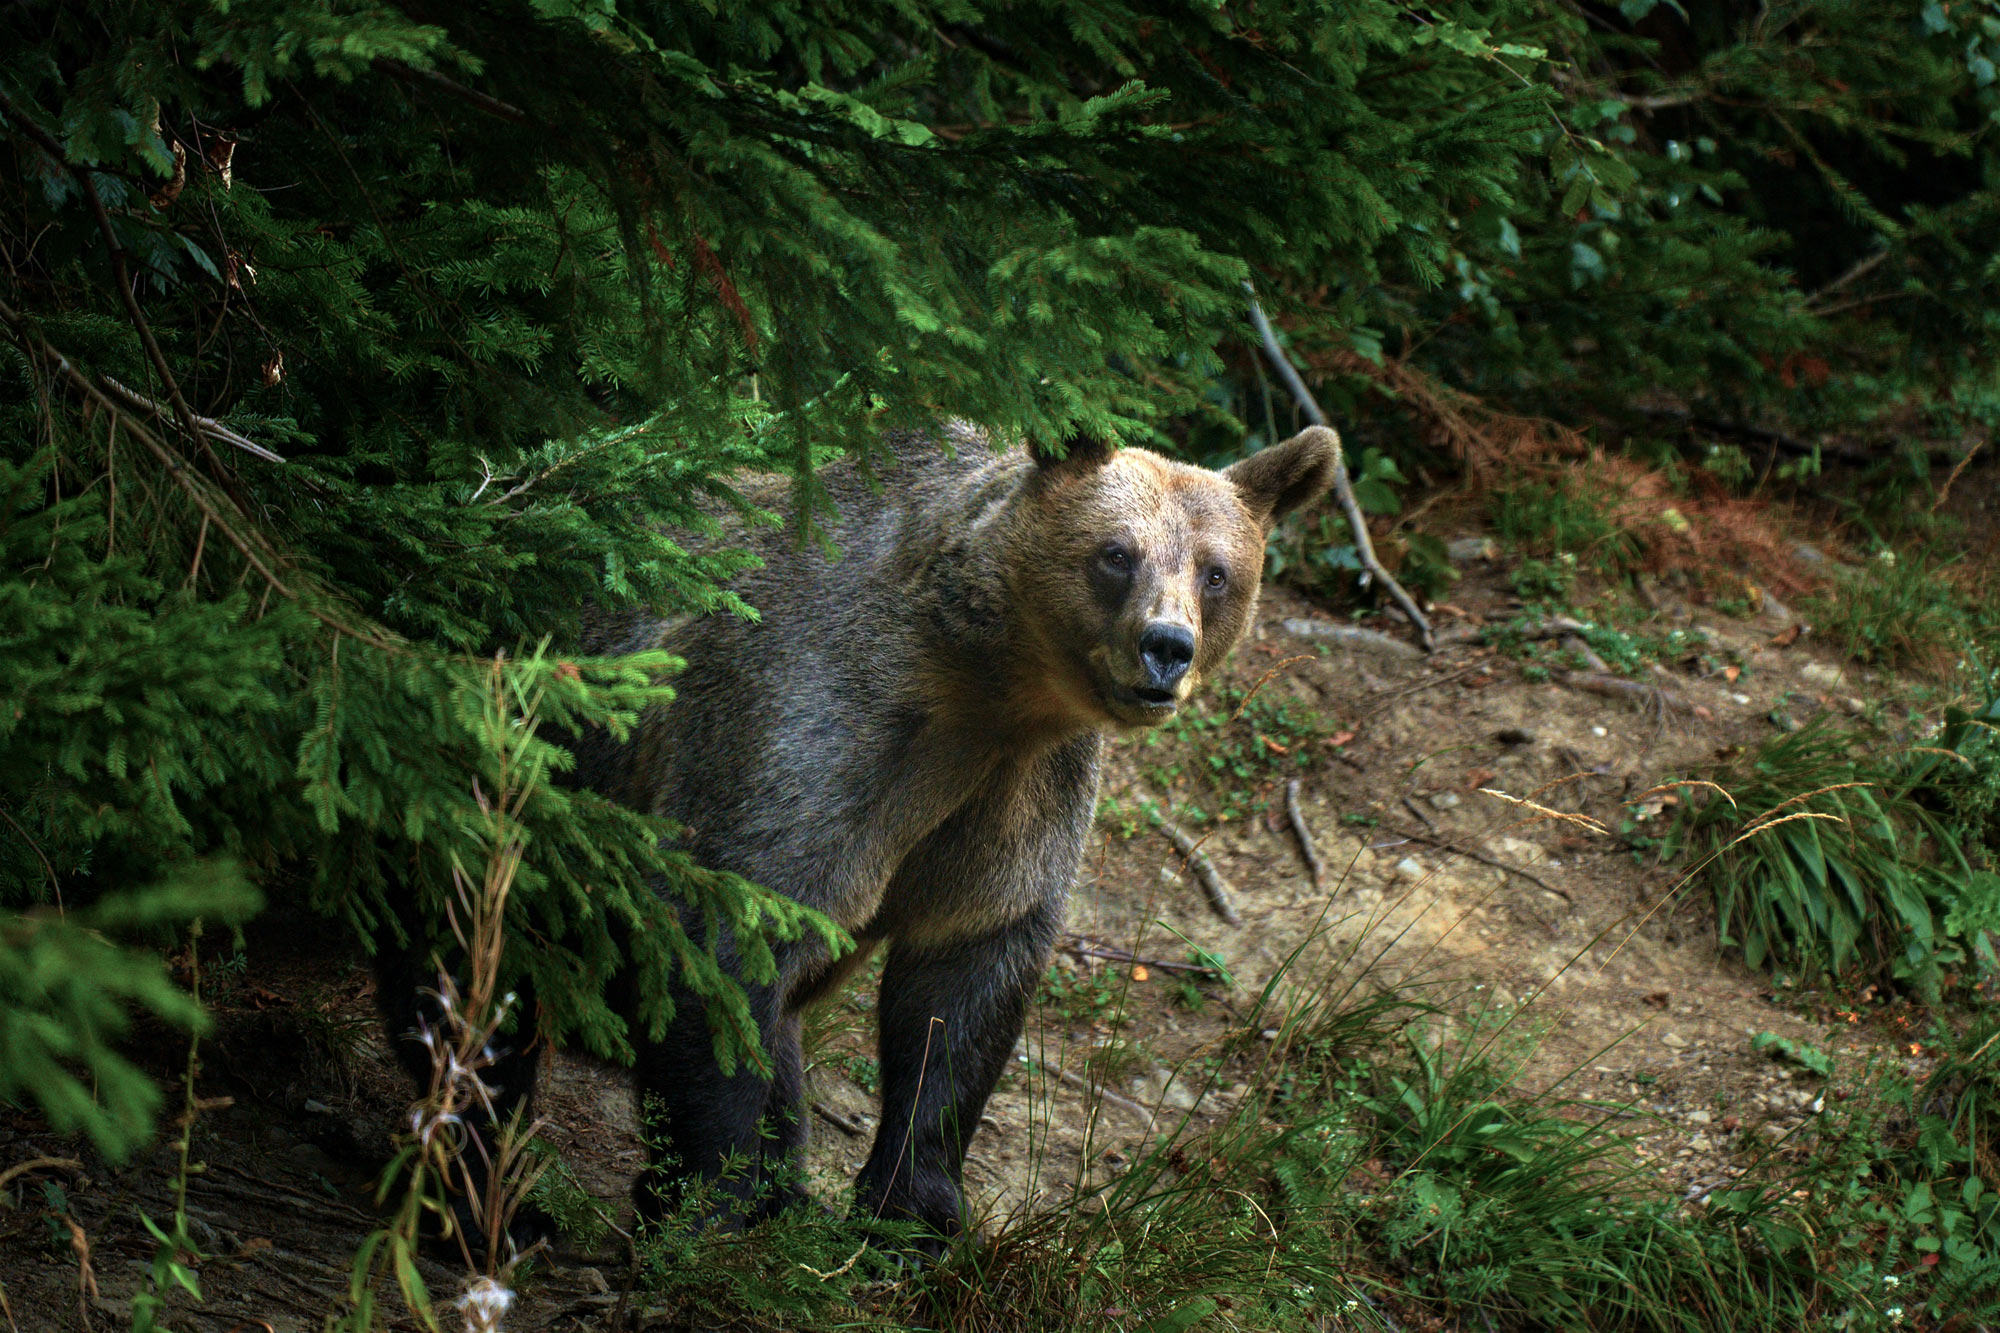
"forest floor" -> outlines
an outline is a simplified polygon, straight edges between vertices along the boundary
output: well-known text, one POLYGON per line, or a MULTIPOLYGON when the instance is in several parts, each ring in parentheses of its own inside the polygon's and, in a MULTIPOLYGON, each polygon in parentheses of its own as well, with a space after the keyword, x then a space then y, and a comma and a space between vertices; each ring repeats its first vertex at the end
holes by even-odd
MULTIPOLYGON (((1473 559, 1436 618, 1446 646, 1427 658, 1401 645, 1408 628, 1384 617, 1360 643, 1316 636, 1336 621, 1285 588, 1268 589, 1254 630, 1196 715, 1173 729, 1115 744, 1095 846, 1075 891, 1068 942, 969 1154, 967 1193, 989 1228, 1123 1168, 1156 1131, 1218 1119, 1240 1098, 1258 1054, 1243 1025, 1274 976, 1278 994, 1319 983, 1332 970, 1369 968, 1368 986, 1423 984, 1453 1005, 1518 1016, 1514 1084, 1620 1105, 1636 1148, 1690 1198, 1728 1180, 1756 1137, 1781 1136, 1810 1114, 1821 1080, 1752 1047, 1763 1031, 1812 1045, 1840 1026, 1833 995, 1784 989, 1720 951, 1710 902, 1631 843, 1671 818, 1654 787, 1773 734, 1773 717, 1900 697, 1904 686, 1845 666, 1783 615, 1729 619, 1655 589, 1658 628, 1703 628, 1710 645, 1639 679, 1653 692, 1621 699, 1535 674, 1475 632, 1519 614, 1501 561, 1473 559), (1192 831, 1232 889, 1242 925, 1225 925, 1143 808, 1150 800, 1192 831), (1315 885, 1283 808, 1290 779, 1326 873, 1315 885), (1609 835, 1485 794, 1497 791, 1596 820, 1609 835), (1221 962, 1230 981, 1181 970, 1197 947, 1221 962)), ((212 990, 219 1028, 204 1044, 199 1095, 218 1100, 198 1116, 186 1208, 203 1250, 202 1301, 174 1300, 170 1327, 214 1333, 314 1331, 343 1306, 355 1247, 379 1223, 371 1188, 407 1115, 408 1092, 375 1024, 368 974, 315 921, 267 922, 249 934, 249 968, 212 990)), ((52 1175, 61 1209, 0 1211, 0 1282, 21 1333, 126 1327, 156 1246, 140 1220, 173 1212, 171 1149, 112 1171, 19 1113, 0 1115, 0 1168, 38 1157, 84 1157, 83 1169, 52 1175)), ((545 1084, 546 1139, 575 1180, 617 1217, 644 1153, 621 1071, 561 1055, 545 1084)), ((869 977, 816 1021, 812 1168, 822 1197, 833 1197, 859 1166, 875 1126, 869 977)), ((602 1327, 628 1273, 617 1245, 558 1250, 527 1279, 507 1327, 520 1331, 602 1327)), ((1840 1033, 1845 1049, 1918 1066, 1899 1035, 1910 1019, 1891 1002, 1840 1033)), ((177 1086, 185 1049, 161 1038, 146 1058, 169 1090, 177 1086)), ((454 1290, 450 1269, 426 1268, 435 1292, 454 1290)))

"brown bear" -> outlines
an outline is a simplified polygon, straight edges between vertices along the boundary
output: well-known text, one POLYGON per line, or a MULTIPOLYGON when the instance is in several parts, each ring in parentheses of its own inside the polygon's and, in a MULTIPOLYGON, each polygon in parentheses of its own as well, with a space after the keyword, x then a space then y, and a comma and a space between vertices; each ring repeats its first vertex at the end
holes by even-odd
POLYGON ((768 1066, 722 1074, 699 1001, 682 994, 665 1038, 640 1048, 636 1084, 661 1117, 665 1153, 636 1190, 641 1212, 657 1215, 687 1176, 718 1181, 738 1222, 798 1200, 806 1127, 800 1014, 880 946, 888 950, 878 1004, 882 1123, 858 1183, 859 1204, 874 1214, 920 1219, 943 1238, 959 1230, 963 1157, 1054 947, 1095 811, 1102 734, 1154 726, 1172 718, 1250 624, 1271 524, 1329 487, 1340 458, 1338 436, 1318 426, 1217 473, 1134 448, 998 453, 981 430, 955 423, 936 439, 895 439, 878 489, 851 469, 830 469, 838 558, 777 533, 727 535, 758 546, 764 562, 732 585, 760 618, 611 616, 589 625, 585 649, 600 654, 664 647, 687 660, 672 703, 643 717, 626 744, 589 736, 578 747, 575 782, 675 821, 696 861, 744 876, 826 913, 859 943, 836 959, 816 940, 782 946, 776 983, 747 986, 768 1066))

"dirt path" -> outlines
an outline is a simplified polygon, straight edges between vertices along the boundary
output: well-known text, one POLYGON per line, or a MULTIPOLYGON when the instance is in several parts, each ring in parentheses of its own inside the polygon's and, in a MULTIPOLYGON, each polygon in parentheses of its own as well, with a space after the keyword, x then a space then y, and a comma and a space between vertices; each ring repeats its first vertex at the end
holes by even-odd
MULTIPOLYGON (((1282 589, 1267 595, 1258 628, 1201 716, 1173 735, 1119 742, 1106 786, 1099 847, 1086 864, 1071 916, 1072 941, 970 1156, 966 1177, 975 1208, 990 1219, 1059 1198, 1085 1176, 1120 1170, 1146 1140, 1148 1125, 1218 1116, 1239 1093, 1252 1057, 1227 1044, 1258 991, 1291 960, 1283 985, 1318 979, 1343 956, 1372 959, 1380 977, 1420 977, 1525 1011, 1519 1086, 1637 1104, 1631 1128, 1670 1179, 1695 1194, 1726 1179, 1739 1135, 1781 1134, 1807 1114, 1818 1085, 1751 1049, 1761 1030, 1808 1042, 1822 1035, 1762 978, 1718 957, 1705 906, 1614 839, 1481 793, 1496 790, 1618 827, 1647 788, 1769 733, 1774 704, 1840 707, 1864 686, 1840 680, 1807 643, 1774 647, 1775 624, 1710 620, 1709 666, 1681 664, 1659 681, 1690 706, 1679 711, 1524 678, 1519 664, 1480 646, 1466 627, 1512 614, 1496 575, 1473 573, 1440 627, 1460 641, 1428 660, 1388 643, 1332 643, 1298 631, 1297 622, 1331 623, 1282 589), (1148 800, 1201 829, 1188 805, 1231 814, 1202 845, 1234 890, 1241 926, 1222 923, 1143 812, 1148 800), (1282 810, 1290 778, 1328 874, 1314 887, 1282 810), (1186 988, 1173 968, 1198 947, 1222 959, 1236 985, 1186 988), (1107 961, 1119 949, 1149 962, 1107 961)), ((207 1049, 201 1093, 235 1101, 201 1117, 195 1155, 211 1164, 189 1189, 206 1299, 177 1301, 174 1328, 230 1333, 315 1331, 342 1300, 348 1257, 375 1222, 368 1199, 406 1095, 374 1027, 364 974, 314 948, 311 922, 260 929, 249 983, 222 996, 222 1029, 207 1049)), ((124 1327, 154 1248, 137 1215, 172 1210, 165 1150, 123 1171, 53 1172, 21 1188, 22 1209, 0 1212, 0 1278, 21 1331, 124 1327), (56 1206, 82 1228, 94 1285, 79 1286, 79 1254, 56 1206)), ((548 1138, 581 1185, 616 1211, 643 1156, 619 1072, 563 1057, 547 1086, 548 1138)), ((816 1058, 813 1170, 827 1196, 858 1169, 876 1122, 866 990, 823 1016, 816 1058)), ((599 1326, 624 1270, 610 1247, 598 1254, 561 1253, 528 1283, 510 1329, 599 1326)), ((0 1165, 76 1152, 21 1115, 0 1117, 0 1165)), ((433 1290, 454 1290, 452 1272, 431 1267, 433 1290)))

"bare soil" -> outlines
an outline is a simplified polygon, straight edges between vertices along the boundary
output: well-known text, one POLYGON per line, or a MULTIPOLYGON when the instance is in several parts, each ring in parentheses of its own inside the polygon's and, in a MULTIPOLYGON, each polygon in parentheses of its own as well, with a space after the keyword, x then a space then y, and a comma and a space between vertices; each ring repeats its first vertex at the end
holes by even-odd
MULTIPOLYGON (((1450 645, 1428 658, 1389 643, 1329 643, 1286 627, 1327 616, 1283 588, 1267 591, 1257 628, 1220 681, 1286 713, 1283 734, 1241 734, 1271 714, 1255 707, 1229 726, 1116 744, 1097 847, 1076 886, 1064 989, 1034 1012, 1018 1064, 995 1096, 966 1168, 970 1197, 989 1222, 1058 1201, 1081 1180, 1123 1168, 1154 1132, 1220 1117, 1240 1094, 1257 1055, 1243 1023, 1258 992, 1281 969, 1280 989, 1317 983, 1331 966, 1372 966, 1378 979, 1419 978, 1467 1001, 1526 1006, 1517 1082, 1523 1089, 1627 1104, 1634 1140, 1690 1196, 1726 1180, 1751 1136, 1781 1134, 1810 1112, 1820 1082, 1751 1049, 1756 1032, 1820 1042, 1833 1015, 1828 998, 1785 994, 1720 952, 1706 902, 1617 839, 1484 793, 1495 790, 1616 828, 1666 819, 1653 786, 1770 734, 1773 706, 1850 708, 1891 686, 1848 672, 1777 618, 1734 620, 1688 611, 1662 592, 1662 624, 1707 627, 1717 646, 1648 680, 1684 700, 1687 710, 1525 679, 1520 664, 1479 644, 1473 627, 1514 614, 1498 566, 1475 565, 1438 618, 1450 645), (1141 801, 1239 807, 1235 820, 1191 827, 1233 890, 1242 925, 1221 922, 1169 843, 1138 813, 1141 801), (1236 981, 1191 1009, 1175 980, 1193 945, 1220 955, 1236 981), (1282 812, 1289 777, 1328 873, 1316 888, 1282 812)), ((314 1331, 343 1306, 351 1254, 378 1220, 371 1193, 409 1098, 375 1026, 367 979, 321 922, 267 922, 251 936, 248 973, 218 992, 219 1032, 205 1044, 200 1095, 234 1100, 200 1115, 188 1204, 203 1249, 203 1301, 176 1300, 171 1327, 215 1333, 314 1331)), ((0 1116, 0 1170, 43 1156, 81 1162, 17 1177, 0 1212, 0 1280, 21 1331, 124 1328, 155 1246, 139 1218, 172 1212, 172 1155, 164 1148, 116 1171, 19 1113, 0 1116), (57 1184, 82 1241, 45 1206, 57 1184)), ((622 1073, 573 1056, 557 1056, 541 1104, 563 1163, 615 1215, 643 1155, 622 1073)), ((827 1198, 859 1167, 877 1120, 869 1079, 870 999, 867 979, 820 1019, 812 1168, 827 1198)), ((627 1274, 621 1253, 609 1246, 594 1254, 558 1249, 525 1283, 509 1329, 601 1328, 627 1274)), ((1907 1059, 1892 1006, 1843 1031, 1848 1041, 1907 1059)), ((168 1033, 139 1043, 170 1089, 186 1052, 168 1033)), ((433 1292, 455 1291, 451 1269, 428 1266, 433 1292)), ((1375 621, 1387 641, 1408 638, 1399 622, 1375 621)))

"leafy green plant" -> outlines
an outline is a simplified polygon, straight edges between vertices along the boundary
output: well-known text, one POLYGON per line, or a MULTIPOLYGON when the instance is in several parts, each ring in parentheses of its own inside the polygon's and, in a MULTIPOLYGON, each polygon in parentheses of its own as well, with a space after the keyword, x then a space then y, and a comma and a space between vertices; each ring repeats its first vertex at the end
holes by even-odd
POLYGON ((1548 560, 1531 558, 1522 560, 1509 576, 1510 585, 1517 595, 1532 601, 1546 601, 1566 606, 1576 586, 1576 556, 1564 550, 1548 560))
POLYGON ((1324 718, 1302 703, 1277 696, 1267 682, 1263 689, 1219 686, 1163 727, 1140 736, 1135 743, 1145 775, 1155 788, 1174 793, 1177 807, 1191 818, 1229 821, 1247 818, 1268 808, 1283 776, 1312 771, 1322 759, 1314 743, 1325 733, 1324 718), (1153 759, 1159 751, 1171 757, 1153 759))
POLYGON ((1795 1041, 1765 1030, 1752 1037, 1752 1048, 1791 1062, 1824 1077, 1830 1076, 1833 1070, 1832 1058, 1824 1049, 1808 1044, 1795 1041))
POLYGON ((1834 643, 1843 654, 1857 661, 1887 666, 1938 669, 1967 646, 1974 621, 1952 578, 1957 557, 1941 557, 1919 549, 1900 552, 1885 546, 1856 569, 1839 571, 1833 588, 1804 604, 1803 613, 1811 619, 1816 634, 1834 643))
POLYGON ((1516 549, 1552 558, 1556 563, 1538 562, 1528 576, 1533 584, 1561 584, 1553 591, 1522 595, 1566 597, 1576 569, 1581 568, 1604 575, 1620 575, 1636 567, 1642 548, 1620 521, 1609 499, 1590 489, 1568 470, 1548 475, 1529 475, 1497 487, 1488 495, 1488 509, 1496 536, 1516 549))
POLYGON ((1946 970, 1980 945, 1967 923, 1991 918, 2000 877, 1973 868, 1950 828, 1913 795, 1913 778, 1902 756, 1820 714, 1793 732, 1780 734, 1709 775, 1728 795, 1690 789, 1679 816, 1696 851, 1704 852, 1701 874, 1715 897, 1722 942, 1741 949, 1751 967, 1776 966, 1798 975, 1837 974, 1853 966, 1936 997, 1946 970))

